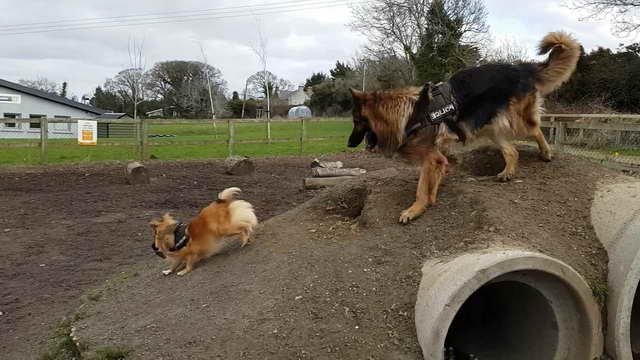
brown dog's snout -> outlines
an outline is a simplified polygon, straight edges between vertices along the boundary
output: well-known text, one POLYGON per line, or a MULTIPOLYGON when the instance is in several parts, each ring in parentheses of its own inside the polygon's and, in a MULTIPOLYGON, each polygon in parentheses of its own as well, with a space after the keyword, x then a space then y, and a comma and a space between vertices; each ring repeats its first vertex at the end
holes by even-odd
POLYGON ((158 249, 155 244, 155 242, 151 244, 151 247, 155 254, 163 259, 166 258, 166 257, 163 252, 158 249))

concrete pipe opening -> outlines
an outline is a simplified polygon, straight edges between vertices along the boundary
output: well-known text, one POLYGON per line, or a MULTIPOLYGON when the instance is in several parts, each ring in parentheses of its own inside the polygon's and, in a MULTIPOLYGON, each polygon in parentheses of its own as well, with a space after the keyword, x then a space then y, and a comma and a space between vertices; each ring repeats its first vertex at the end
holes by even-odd
POLYGON ((477 359, 506 360, 580 360, 596 358, 602 354, 601 322, 599 309, 585 281, 569 266, 559 261, 540 254, 516 250, 495 249, 487 252, 466 254, 447 261, 430 261, 425 264, 416 306, 416 324, 418 336, 425 360, 443 360, 446 353, 464 359, 474 355, 477 359))
POLYGON ((634 297, 632 309, 631 313, 630 326, 630 343, 632 351, 632 355, 634 360, 640 360, 640 293, 637 289, 637 284, 636 289, 634 297))
POLYGON ((616 359, 640 359, 640 295, 638 290, 640 279, 640 241, 638 241, 640 232, 640 182, 628 178, 620 179, 621 183, 602 185, 598 190, 592 204, 591 215, 592 223, 599 239, 606 249, 609 257, 608 271, 607 322, 607 352, 616 359))
POLYGON ((514 281, 502 281, 484 285, 467 299, 455 316, 446 336, 445 345, 446 349, 454 349, 459 354, 472 354, 481 359, 516 359, 528 360, 553 359, 557 350, 559 334, 557 320, 550 303, 538 290, 526 284, 514 281))

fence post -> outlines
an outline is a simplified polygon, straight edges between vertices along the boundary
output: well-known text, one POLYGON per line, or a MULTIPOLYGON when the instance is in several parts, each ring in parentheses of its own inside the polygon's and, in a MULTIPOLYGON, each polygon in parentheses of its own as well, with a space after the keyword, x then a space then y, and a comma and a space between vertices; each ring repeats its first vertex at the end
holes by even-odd
POLYGON ((559 122, 556 124, 555 145, 561 150, 562 150, 566 135, 567 122, 559 122))
POLYGON ((551 126, 549 129, 549 142, 552 142, 550 143, 555 144, 555 133, 556 135, 555 126, 555 117, 550 117, 550 120, 551 126))
POLYGON ((623 131, 617 131, 616 138, 616 146, 620 146, 622 143, 622 137, 623 131))
POLYGON ((235 133, 234 124, 231 119, 228 119, 228 155, 229 157, 233 156, 234 137, 235 133))
POLYGON ((145 120, 141 119, 141 131, 142 135, 141 148, 141 161, 146 160, 146 157, 148 153, 147 148, 147 128, 147 124, 145 120))
POLYGON ((48 150, 47 146, 48 138, 48 120, 45 118, 41 118, 39 119, 40 125, 40 138, 41 158, 41 162, 42 164, 46 164, 48 160, 48 150))
POLYGON ((138 137, 137 141, 137 145, 138 155, 140 161, 144 161, 145 147, 145 136, 144 124, 142 120, 143 119, 137 118, 139 119, 134 119, 134 123, 137 128, 138 137))
POLYGON ((300 143, 300 153, 302 154, 304 150, 304 142, 306 138, 306 123, 305 118, 301 118, 301 124, 300 143))
POLYGON ((267 143, 270 144, 271 144, 271 129, 270 114, 268 111, 267 114, 266 127, 266 131, 267 143))

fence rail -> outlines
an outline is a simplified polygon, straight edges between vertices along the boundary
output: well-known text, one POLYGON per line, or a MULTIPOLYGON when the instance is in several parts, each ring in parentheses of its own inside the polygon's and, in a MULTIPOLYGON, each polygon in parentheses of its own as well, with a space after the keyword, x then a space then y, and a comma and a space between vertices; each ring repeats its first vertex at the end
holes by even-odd
MULTIPOLYGON (((98 145, 102 147, 129 147, 130 158, 145 160, 150 156, 150 149, 160 146, 207 146, 226 145, 226 155, 231 155, 237 152, 237 147, 244 144, 266 143, 270 144, 295 143, 299 153, 305 152, 305 142, 321 142, 329 140, 344 139, 348 136, 348 130, 330 134, 319 133, 308 134, 308 125, 325 121, 319 119, 271 120, 270 123, 247 119, 216 120, 215 125, 212 119, 107 119, 72 118, 0 118, 0 154, 2 149, 31 148, 38 148, 40 155, 39 163, 48 163, 50 147, 58 149, 77 146, 77 121, 82 120, 96 121, 98 125, 98 145), (272 124, 272 134, 270 138, 264 130, 256 131, 255 129, 272 124), (58 127, 67 123, 66 131, 61 131, 58 127), (282 131, 277 132, 278 125, 282 131)), ((331 121, 350 125, 349 119, 331 119, 331 121)))
MULTIPOLYGON (((297 149, 290 148, 293 152, 304 153, 313 143, 320 144, 347 138, 350 128, 350 118, 332 119, 339 126, 329 131, 319 131, 317 124, 324 123, 325 119, 274 120, 270 122, 272 133, 270 139, 266 134, 267 123, 249 119, 216 120, 215 125, 211 119, 196 120, 184 119, 148 119, 144 120, 124 119, 46 118, 0 118, 0 152, 18 148, 31 152, 30 157, 41 163, 48 163, 50 151, 65 152, 77 145, 77 120, 95 120, 98 124, 98 144, 103 148, 127 152, 126 158, 145 160, 151 155, 150 151, 172 146, 176 148, 193 147, 216 147, 218 156, 231 155, 238 152, 238 148, 248 144, 272 144, 276 146, 284 143, 297 144, 297 149)), ((640 115, 596 114, 544 114, 541 126, 546 137, 557 150, 598 159, 640 166, 640 115)))

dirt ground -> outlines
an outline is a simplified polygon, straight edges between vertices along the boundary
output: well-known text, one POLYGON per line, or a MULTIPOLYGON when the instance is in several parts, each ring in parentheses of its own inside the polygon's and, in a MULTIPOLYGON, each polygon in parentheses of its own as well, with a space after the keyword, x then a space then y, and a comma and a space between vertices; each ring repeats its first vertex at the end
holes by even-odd
MULTIPOLYGON (((309 175, 310 158, 284 158, 257 159, 257 170, 253 175, 240 177, 223 174, 224 165, 221 161, 149 162, 147 166, 153 179, 150 185, 129 186, 124 182, 122 164, 16 168, 0 170, 0 243, 2 247, 2 259, 0 263, 0 334, 0 359, 34 359, 63 315, 79 306, 82 293, 114 276, 128 265, 155 260, 149 249, 150 237, 148 221, 166 210, 186 220, 214 198, 218 191, 228 186, 238 186, 243 190, 242 197, 255 205, 260 222, 279 214, 311 198, 314 193, 301 190, 302 178, 309 175)), ((347 165, 376 169, 389 166, 389 161, 363 155, 334 155, 331 159, 343 159, 347 165)))
POLYGON ((606 255, 589 224, 589 210, 596 182, 619 176, 587 161, 562 156, 550 163, 541 162, 532 149, 522 149, 520 170, 513 182, 503 185, 483 176, 496 174, 502 165, 497 151, 482 149, 467 154, 443 184, 438 204, 409 226, 397 225, 398 213, 412 202, 418 175, 406 165, 363 152, 331 156, 330 160, 342 160, 348 166, 374 170, 391 168, 323 193, 309 201, 316 193, 301 190, 301 179, 309 174, 309 158, 258 159, 258 172, 248 177, 223 176, 221 161, 152 163, 147 166, 154 177, 151 185, 128 186, 123 182, 121 165, 8 170, 0 171, 0 242, 3 248, 3 260, 0 264, 0 312, 1 352, 14 360, 35 358, 51 330, 62 316, 79 308, 83 319, 76 324, 78 337, 91 348, 107 345, 132 347, 136 359, 267 359, 296 358, 333 359, 421 359, 413 325, 413 308, 423 260, 491 246, 510 246, 540 251, 559 258, 577 269, 599 294, 606 278, 606 255), (159 272, 165 265, 148 249, 151 239, 147 221, 167 210, 186 220, 223 188, 229 186, 241 186, 243 198, 253 203, 262 222, 251 246, 206 260, 185 278, 163 277, 159 272), (80 301, 79 296, 92 288, 91 297, 80 301))

